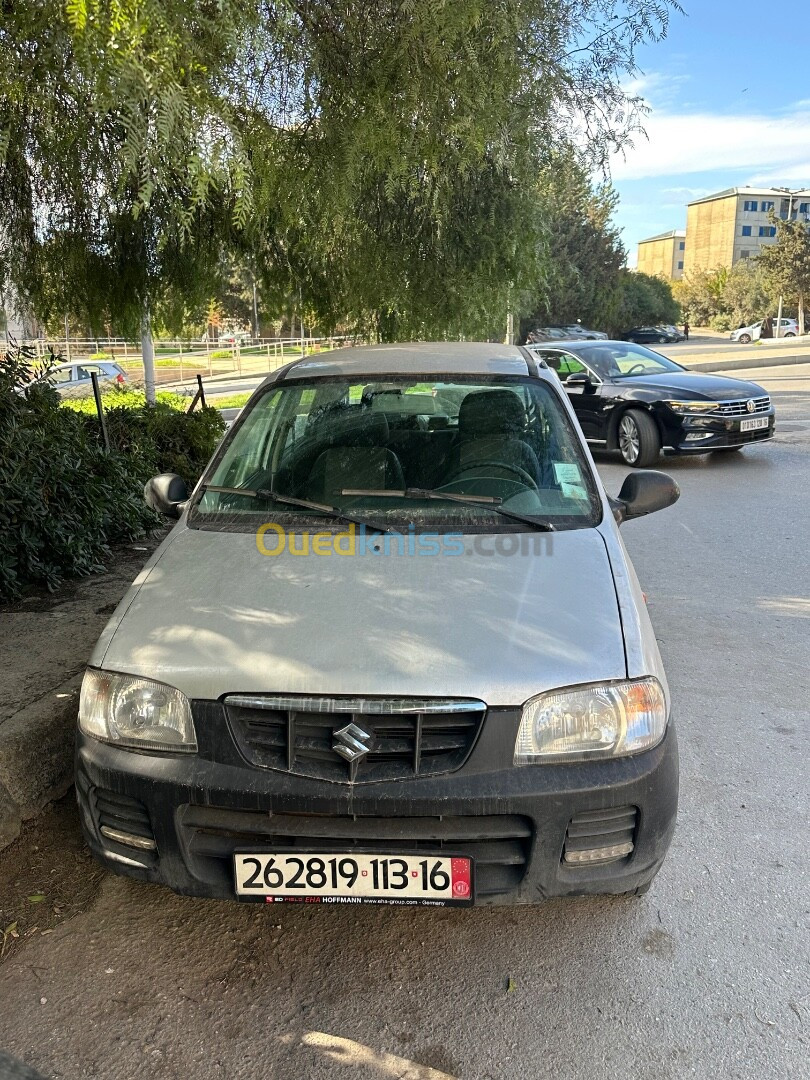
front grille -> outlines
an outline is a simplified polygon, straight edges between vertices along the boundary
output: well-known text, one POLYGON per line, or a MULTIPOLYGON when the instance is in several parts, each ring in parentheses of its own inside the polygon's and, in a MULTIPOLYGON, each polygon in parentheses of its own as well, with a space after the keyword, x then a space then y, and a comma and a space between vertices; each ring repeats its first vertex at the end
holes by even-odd
POLYGON ((769 412, 771 405, 771 401, 769 395, 752 399, 754 403, 754 407, 753 411, 749 411, 747 407, 747 403, 749 399, 741 399, 729 401, 718 402, 718 406, 717 411, 725 417, 743 417, 769 412))
POLYGON ((592 865, 597 862, 607 862, 629 857, 634 847, 638 811, 635 805, 582 812, 574 816, 568 824, 563 855, 563 862, 574 865, 592 865), (614 854, 606 854, 612 849, 614 854))
POLYGON ((299 696, 231 695, 223 700, 231 729, 242 754, 253 765, 336 782, 359 783, 436 775, 458 769, 468 757, 485 717, 486 705, 481 701, 430 699, 319 698, 299 696))
POLYGON ((104 789, 95 788, 92 793, 97 826, 101 834, 107 840, 145 851, 155 851, 156 845, 148 811, 145 805, 136 798, 104 789))
POLYGON ((251 849, 269 853, 378 851, 385 854, 453 854, 475 859, 476 893, 481 899, 509 892, 520 884, 526 871, 532 835, 531 820, 520 816, 504 815, 457 817, 371 817, 279 814, 225 810, 214 807, 189 805, 179 809, 178 826, 188 859, 198 872, 232 884, 232 856, 235 851, 251 849))

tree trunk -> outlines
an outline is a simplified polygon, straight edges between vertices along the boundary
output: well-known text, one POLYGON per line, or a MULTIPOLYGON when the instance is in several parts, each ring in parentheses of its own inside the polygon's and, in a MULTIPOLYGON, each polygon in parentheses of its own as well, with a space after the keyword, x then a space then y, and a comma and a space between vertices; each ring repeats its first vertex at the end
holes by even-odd
POLYGON ((798 300, 798 332, 799 336, 803 336, 805 333, 805 314, 803 292, 800 290, 798 300))
POLYGON ((144 309, 142 316, 141 329, 141 340, 145 387, 145 395, 147 404, 155 404, 156 400, 155 373, 154 348, 151 330, 151 322, 148 309, 144 309))

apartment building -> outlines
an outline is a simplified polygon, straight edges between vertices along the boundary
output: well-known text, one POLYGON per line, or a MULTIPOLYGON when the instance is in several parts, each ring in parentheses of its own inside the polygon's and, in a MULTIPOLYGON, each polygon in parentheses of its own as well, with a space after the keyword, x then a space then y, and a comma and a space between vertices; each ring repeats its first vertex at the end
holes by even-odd
POLYGON ((679 230, 670 231, 641 241, 638 245, 637 270, 652 275, 664 277, 670 280, 677 280, 683 276, 685 261, 686 231, 679 230))
POLYGON ((793 191, 777 188, 734 187, 688 203, 684 269, 686 273, 699 269, 712 269, 719 266, 732 266, 741 260, 756 257, 762 247, 773 242, 777 230, 770 219, 771 210, 783 219, 810 221, 810 190, 793 191))

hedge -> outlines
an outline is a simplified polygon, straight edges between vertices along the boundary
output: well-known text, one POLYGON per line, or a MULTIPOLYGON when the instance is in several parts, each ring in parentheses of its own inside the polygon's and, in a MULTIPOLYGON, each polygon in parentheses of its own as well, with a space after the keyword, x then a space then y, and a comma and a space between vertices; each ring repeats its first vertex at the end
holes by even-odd
POLYGON ((104 452, 93 400, 62 402, 48 381, 31 382, 42 375, 31 350, 12 346, 0 362, 0 599, 13 599, 32 587, 58 588, 66 578, 100 571, 112 545, 144 537, 160 520, 143 502, 143 485, 150 476, 163 471, 178 472, 190 485, 196 481, 225 429, 218 410, 206 408, 189 415, 165 400, 149 407, 138 393, 128 390, 104 394, 111 452, 104 452))

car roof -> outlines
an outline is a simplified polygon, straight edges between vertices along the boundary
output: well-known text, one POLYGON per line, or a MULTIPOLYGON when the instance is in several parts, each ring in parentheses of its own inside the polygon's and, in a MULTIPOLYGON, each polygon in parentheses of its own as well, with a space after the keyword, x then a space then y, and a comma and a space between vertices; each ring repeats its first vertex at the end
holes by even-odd
MULTIPOLYGON (((530 344, 525 347, 533 352, 540 350, 565 348, 571 351, 584 350, 591 350, 596 348, 613 346, 623 348, 633 347, 634 343, 618 339, 582 339, 578 338, 567 340, 553 340, 530 344)), ((639 346, 645 348, 647 346, 639 346)))
MULTIPOLYGON (((409 375, 525 375, 531 374, 525 353, 519 347, 495 343, 473 342, 417 342, 340 348, 326 354, 315 354, 292 363, 284 372, 283 378, 340 376, 409 375)), ((276 377, 274 372, 265 382, 272 383, 276 377)))

